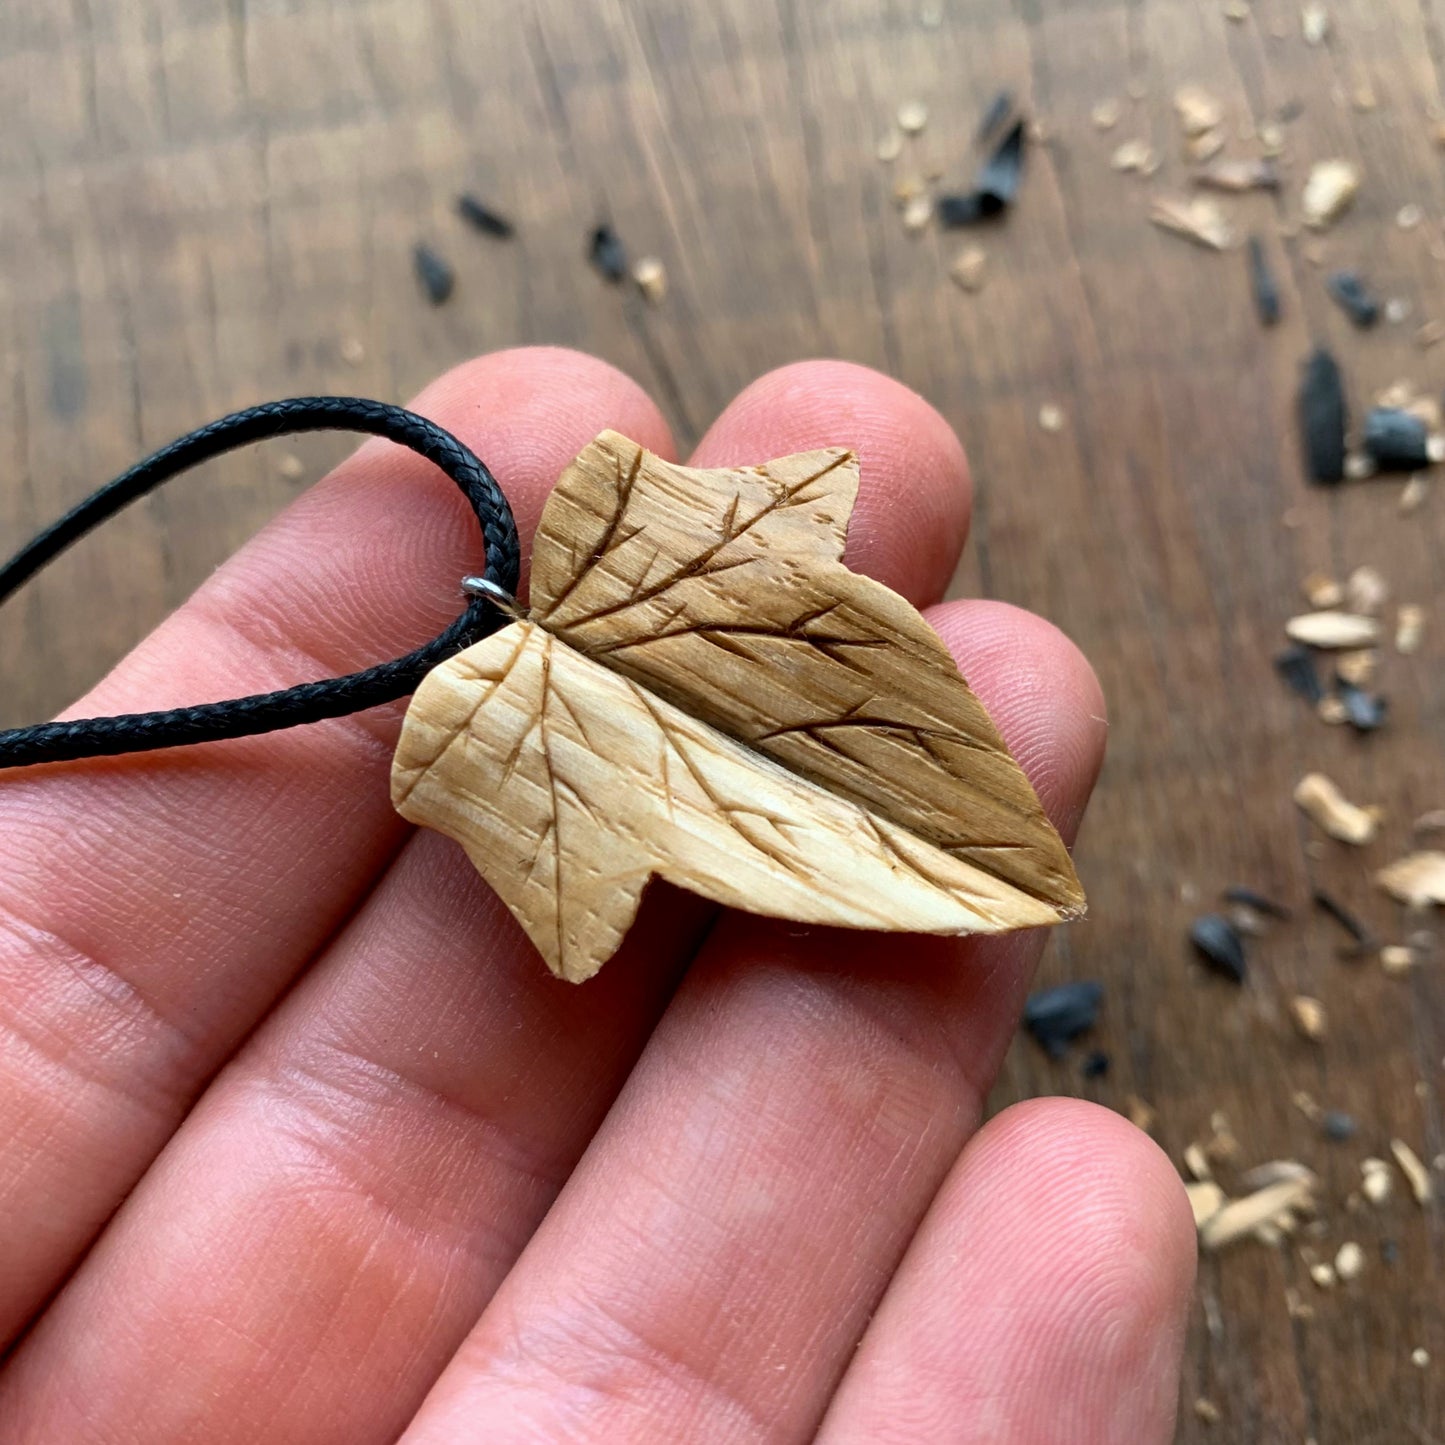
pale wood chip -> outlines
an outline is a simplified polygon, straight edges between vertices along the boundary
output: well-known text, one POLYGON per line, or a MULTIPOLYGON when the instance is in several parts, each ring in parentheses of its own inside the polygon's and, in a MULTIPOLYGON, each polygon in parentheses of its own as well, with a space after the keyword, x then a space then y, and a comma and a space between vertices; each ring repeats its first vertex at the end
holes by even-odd
POLYGON ((1223 107, 1215 97, 1198 85, 1190 84, 1179 88, 1174 95, 1174 107, 1181 126, 1186 136, 1195 137, 1218 126, 1223 121, 1223 107))
POLYGON ((654 304, 659 304, 666 298, 668 283, 666 270, 663 262, 658 257, 648 256, 638 260, 633 268, 632 274, 634 282, 646 300, 654 304))
POLYGON ((1225 132, 1221 126, 1189 138, 1186 142, 1184 148, 1186 158, 1193 163, 1200 164, 1213 160, 1223 148, 1225 143, 1225 132))
POLYGON ((1123 143, 1116 148, 1111 157, 1111 167, 1117 171, 1138 173, 1148 175, 1153 173, 1158 167, 1157 157, 1152 145, 1141 139, 1133 139, 1123 143))
POLYGON ((901 103, 897 112, 897 124, 905 134, 914 135, 922 132, 928 121, 928 108, 922 101, 912 100, 901 103))
POLYGON ((1428 497, 1430 489, 1429 479, 1422 474, 1415 474, 1407 481, 1400 494, 1398 505, 1400 512, 1410 513, 1422 506, 1428 497))
POLYGON ((1304 595, 1313 608, 1321 610, 1334 609, 1340 607, 1344 600, 1344 589, 1337 580, 1325 573, 1317 571, 1307 575, 1301 584, 1304 595))
POLYGON ((1225 0, 1221 10, 1225 18, 1237 23, 1247 20, 1252 12, 1245 0, 1225 0))
POLYGON ((1247 159, 1223 158, 1213 161, 1193 174, 1192 179, 1195 184, 1217 190, 1236 193, 1257 189, 1275 189, 1279 183, 1279 169, 1270 159, 1247 159))
POLYGON ((1391 1138, 1390 1145, 1392 1154, 1409 1184, 1416 1202, 1423 1207, 1431 1202, 1434 1194, 1433 1181, 1426 1167, 1412 1148, 1400 1138, 1391 1138))
POLYGON ((1377 883, 1395 898, 1413 908, 1423 908, 1433 905, 1445 905, 1445 852, 1426 850, 1410 854, 1386 866, 1375 875, 1377 883))
POLYGON ((918 175, 905 175, 897 180, 892 189, 894 203, 901 209, 919 197, 927 194, 928 188, 926 181, 918 175))
POLYGON ((1136 1094, 1129 1094, 1125 1102, 1125 1112, 1135 1127, 1146 1133, 1152 1133, 1158 1121, 1157 1111, 1146 1101, 1136 1094))
POLYGON ((1276 123, 1267 123, 1259 128, 1259 140, 1263 154, 1267 157, 1279 157, 1285 149, 1285 135, 1282 127, 1276 123))
POLYGON ((1290 1016, 1298 1033, 1310 1042, 1319 1042, 1325 1038, 1327 1031, 1327 1015, 1323 1005, 1319 1000, 1299 994, 1291 999, 1289 1005, 1290 1016))
POLYGON ((1287 622, 1285 629, 1291 640, 1322 649, 1340 650, 1355 649, 1375 644, 1379 640, 1380 626, 1375 619, 1334 610, 1322 610, 1294 617, 1287 622))
POLYGON ((1336 1281, 1335 1270, 1331 1264, 1324 1262, 1314 1263, 1309 1268, 1309 1275, 1316 1286, 1322 1289, 1328 1289, 1333 1287, 1336 1281))
POLYGON ((1193 1403, 1193 1410, 1196 1418, 1206 1425, 1217 1424, 1221 1417, 1218 1407, 1206 1397, 1200 1396, 1193 1403))
POLYGON ((1294 791, 1294 801, 1313 821, 1332 837, 1355 846, 1362 846, 1373 839, 1378 829, 1379 815, 1377 810, 1360 807, 1348 801, 1333 782, 1322 773, 1311 773, 1300 779, 1294 791))
POLYGON ((1400 207, 1395 218, 1397 227, 1405 232, 1416 228, 1423 222, 1424 216, 1423 208, 1419 204, 1411 202, 1400 207))
POLYGON ((1429 350, 1445 339, 1445 323, 1437 319, 1432 319, 1422 323, 1415 333, 1416 344, 1423 350, 1429 350))
POLYGON ((305 474, 305 465, 299 457, 292 453, 284 453, 277 459, 276 468, 281 476, 289 480, 297 480, 305 474))
POLYGON ((1187 197, 1156 195, 1150 200, 1149 219, 1155 225, 1215 250, 1226 250, 1236 238, 1233 228, 1218 204, 1204 196, 1187 197))
POLYGON ((932 218, 934 210, 933 198, 927 192, 910 197, 902 208, 901 217, 904 230, 912 235, 919 235, 926 230, 932 218))
POLYGON ((1196 1227, 1200 1227, 1222 1209, 1227 1201, 1222 1189, 1212 1180, 1186 1182, 1185 1187, 1191 1206, 1196 1227))
POLYGON ((1378 465, 1372 457, 1362 451, 1352 450, 1346 454, 1344 469, 1345 476, 1352 480, 1361 480, 1374 476, 1378 470, 1378 465))
POLYGON ((1415 951, 1407 945, 1393 944, 1383 946, 1379 952, 1379 959, 1385 973, 1397 976, 1407 972, 1415 966, 1418 961, 1415 951))
POLYGON ((1359 1277, 1365 1267, 1365 1254, 1360 1245, 1353 1241, 1347 1241, 1341 1245, 1334 1258, 1334 1270, 1340 1280, 1347 1282, 1359 1277))
POLYGON ((1371 616, 1378 613, 1388 598, 1388 587, 1382 575, 1375 567, 1361 566, 1354 569, 1345 582, 1346 607, 1349 611, 1359 615, 1371 616))
POLYGON ((875 156, 881 163, 891 163, 900 156, 904 143, 903 133, 897 127, 890 127, 879 139, 875 148, 875 156))
POLYGON ((1342 680, 1360 688, 1367 687, 1374 678, 1379 654, 1377 649, 1357 649, 1339 653, 1335 661, 1335 671, 1342 680))
POLYGON ((361 366, 366 359, 366 350, 361 340, 355 337, 346 337, 339 343, 339 354, 342 361, 351 366, 361 366))
POLYGON ((1212 1179, 1212 1169, 1204 1150, 1198 1142, 1192 1142, 1185 1148, 1183 1157, 1186 1168, 1196 1181, 1207 1181, 1212 1179))
POLYGON ((1360 186, 1361 176, 1358 166, 1344 159, 1332 159, 1318 162, 1311 169, 1302 194, 1302 216, 1307 225, 1321 229, 1333 223, 1353 202, 1360 186))
POLYGON ((1378 98, 1372 85, 1368 82, 1361 82, 1354 87, 1351 96, 1351 102, 1355 110, 1362 113, 1372 112, 1378 108, 1378 98))
POLYGON ((1417 1347, 1411 1352, 1410 1361, 1413 1366, 1419 1369, 1427 1369, 1431 1362, 1430 1353, 1422 1347, 1417 1347))
POLYGON ((1331 726, 1341 726, 1349 722, 1349 712, 1343 700, 1333 692, 1322 697, 1314 708, 1319 721, 1331 726))
POLYGON ((1303 5, 1301 12, 1301 27, 1304 40, 1308 45, 1317 46, 1324 44, 1329 35, 1331 26, 1330 16, 1324 5, 1316 3, 1303 5))
POLYGON ((1122 104, 1117 98, 1110 97, 1096 103, 1091 110, 1091 121, 1095 128, 1101 131, 1112 130, 1122 116, 1122 104))
POLYGON ((1058 405, 1051 403, 1045 403, 1039 408, 1038 421, 1040 426, 1045 432, 1056 433, 1061 431, 1065 424, 1065 417, 1062 410, 1058 405))
POLYGON ((1393 1190, 1393 1176, 1387 1162, 1375 1157, 1368 1157, 1361 1162, 1362 1185, 1361 1190, 1365 1198, 1372 1204, 1379 1205, 1389 1198, 1393 1190))
POLYGON ((1416 604, 1401 604, 1398 610, 1395 638, 1395 645, 1397 652, 1407 655, 1415 653, 1419 648, 1422 639, 1425 617, 1424 609, 1416 604))
POLYGON ((1426 812, 1417 817, 1412 824, 1412 830, 1416 833, 1427 833, 1441 831, 1445 831, 1445 809, 1435 809, 1426 812))
POLYGON ((1241 1182, 1247 1190, 1253 1192, 1283 1181, 1294 1181, 1306 1183, 1312 1191, 1319 1188, 1319 1178, 1309 1167, 1295 1159, 1275 1159, 1256 1165, 1241 1176, 1241 1182))
POLYGON ((949 266, 949 275, 960 288, 968 292, 975 293, 982 289, 986 278, 988 256, 983 248, 975 245, 966 247, 958 252, 949 266))
POLYGON ((1239 1239, 1251 1236, 1263 1225, 1276 1222, 1285 1212, 1312 1205, 1313 1187, 1309 1181, 1301 1179, 1285 1179, 1240 1199, 1229 1201, 1199 1228, 1200 1247, 1209 1250, 1219 1249, 1239 1239))

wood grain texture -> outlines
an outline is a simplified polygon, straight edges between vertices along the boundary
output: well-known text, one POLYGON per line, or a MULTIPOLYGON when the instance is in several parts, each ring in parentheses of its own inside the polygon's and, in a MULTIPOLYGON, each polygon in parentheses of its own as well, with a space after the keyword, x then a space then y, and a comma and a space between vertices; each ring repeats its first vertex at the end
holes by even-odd
MULTIPOLYGON (((1316 1297, 1311 1321, 1290 1318, 1284 1289, 1312 1290, 1298 1253, 1241 1246, 1204 1261, 1186 1368, 1179 1440, 1378 1445, 1445 1439, 1445 1376, 1408 1363, 1417 1344, 1445 1361, 1442 1206, 1421 1212, 1401 1191, 1381 1210, 1344 1211, 1363 1158, 1402 1136, 1427 1160, 1444 1148, 1445 977, 1433 962, 1398 978, 1336 958, 1337 929, 1308 908, 1311 887, 1329 888, 1387 938, 1425 927, 1375 887, 1373 873, 1412 850, 1408 820, 1445 802, 1445 616, 1441 603, 1445 486, 1402 515, 1397 482, 1307 490, 1292 426, 1298 364, 1318 340, 1343 359, 1354 415, 1398 376, 1439 391, 1445 349, 1417 350, 1413 322, 1445 317, 1437 240, 1445 186, 1428 110, 1442 102, 1443 0, 1329 0, 1331 44, 1304 45, 1296 0, 1254 0, 1242 24, 1210 0, 950 0, 934 30, 911 0, 768 0, 430 1, 142 0, 108 5, 17 0, 0 16, 0 537, 14 543, 147 449, 234 406, 300 391, 352 391, 400 400, 450 364, 496 346, 543 341, 591 349, 634 375, 661 400, 684 452, 738 388, 769 367, 815 355, 840 355, 893 373, 936 404, 966 440, 977 488, 972 543, 954 589, 1030 606, 1068 630, 1099 670, 1112 719, 1109 759, 1076 856, 1092 902, 1088 925, 1054 933, 1039 982, 1097 976, 1108 989, 1097 1043, 1113 1060, 1100 1080, 1016 1045, 992 1102, 1070 1091, 1118 1108, 1135 1093, 1158 1111, 1157 1137, 1174 1159, 1225 1110, 1248 1162, 1298 1156, 1322 1176, 1328 1251, 1354 1237, 1369 1260, 1355 1286, 1316 1297), (1390 728, 1368 740, 1316 724, 1277 686, 1269 665, 1311 570, 1339 576, 1368 561, 1430 615, 1420 655, 1381 659, 1390 728), (1160 189, 1186 185, 1171 97, 1190 81, 1221 97, 1229 127, 1283 125, 1282 191, 1222 198, 1242 232, 1259 231, 1281 284, 1281 323, 1259 329, 1239 253, 1209 254, 1147 224, 1150 183, 1109 170, 1115 145, 1141 135, 1161 150, 1160 189), (1006 225, 976 238, 990 257, 983 291, 965 295, 945 275, 960 238, 902 233, 874 147, 902 99, 930 105, 920 153, 963 184, 976 115, 1003 85, 1048 125, 1006 225), (1251 981, 1240 991, 1197 970, 1185 941, 1189 921, 1235 881, 1294 904, 1298 920, 1251 944, 1251 981), (1311 770, 1387 811, 1376 843, 1316 849, 1289 792, 1311 770), (588 230, 605 211, 635 254, 664 258, 670 294, 658 308, 600 282, 582 260, 588 230), (1290 235, 1308 165, 1335 155, 1362 164, 1360 197, 1332 231, 1290 235), (1411 323, 1355 334, 1320 284, 1331 266, 1356 266, 1414 307, 1411 323), (459 271, 456 297, 439 311, 420 303, 409 268, 416 239, 439 244, 459 271), (519 223, 516 242, 498 246, 460 230, 449 208, 468 187, 519 223), (1298 1089, 1361 1120, 1356 1142, 1328 1146, 1290 1098, 1298 1089), (1293 1036, 1286 1001, 1300 992, 1323 1001, 1333 1022, 1325 1047, 1293 1036), (1108 96, 1123 103, 1115 130, 1096 132, 1089 112, 1108 96), (1428 222, 1407 233, 1392 221, 1413 200, 1428 222), (1064 430, 1040 432, 1041 404, 1061 407, 1064 430), (1200 1394, 1222 1412, 1212 1428, 1188 1409, 1200 1394), (1348 97, 1367 81, 1379 107, 1355 112, 1348 97)), ((298 488, 346 450, 346 439, 316 437, 241 453, 147 501, 0 611, 0 720, 31 721, 65 704, 298 488), (304 461, 303 479, 278 473, 283 450, 304 461)))
POLYGON ((1083 913, 1084 897, 1061 839, 944 645, 907 600, 840 561, 859 482, 856 457, 845 449, 799 454, 750 468, 696 469, 665 462, 615 432, 604 432, 564 473, 545 506, 532 558, 532 613, 438 668, 416 692, 397 747, 391 794, 403 816, 457 838, 560 977, 583 982, 615 952, 653 875, 721 904, 798 922, 935 934, 992 933, 1045 925, 1083 913))

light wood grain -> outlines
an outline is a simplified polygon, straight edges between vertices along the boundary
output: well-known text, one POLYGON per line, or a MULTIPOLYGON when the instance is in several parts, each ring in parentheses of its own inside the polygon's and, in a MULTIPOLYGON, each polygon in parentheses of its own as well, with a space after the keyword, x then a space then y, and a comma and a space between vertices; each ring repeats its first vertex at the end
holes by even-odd
POLYGON ((692 469, 665 462, 611 431, 581 453, 548 498, 533 557, 531 620, 517 622, 435 670, 414 696, 396 753, 392 798, 404 816, 455 837, 515 914, 555 973, 576 982, 591 977, 618 947, 650 878, 656 875, 719 903, 797 922, 929 933, 1002 932, 1079 915, 1085 901, 1067 853, 1026 779, 940 641, 907 601, 840 562, 858 482, 857 460, 844 449, 797 455, 752 468, 692 469))

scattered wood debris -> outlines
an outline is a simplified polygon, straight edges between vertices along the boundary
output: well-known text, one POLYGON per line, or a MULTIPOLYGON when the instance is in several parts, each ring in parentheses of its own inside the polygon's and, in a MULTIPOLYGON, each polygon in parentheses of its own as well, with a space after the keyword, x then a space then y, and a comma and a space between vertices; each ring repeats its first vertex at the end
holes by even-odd
POLYGON ((1412 313, 1412 305, 1407 299, 1400 297, 1390 297, 1384 304, 1383 313, 1386 321, 1392 325, 1399 325, 1404 323, 1412 313))
POLYGON ((1280 187, 1280 174, 1277 165, 1270 159, 1245 159, 1224 158, 1213 161, 1194 172, 1191 178, 1195 184, 1211 189, 1233 193, 1240 193, 1258 189, 1273 191, 1280 187))
POLYGON ((511 221, 487 205, 472 193, 463 193, 456 198, 455 207, 459 216, 478 232, 500 239, 507 239, 513 236, 515 228, 511 221))
POLYGON ((1409 972, 1419 960, 1413 949, 1406 945, 1392 944, 1381 947, 1379 954, 1379 959, 1383 969, 1388 974, 1396 976, 1409 972))
POLYGON ((1347 1241, 1341 1245, 1334 1258, 1334 1269, 1337 1276, 1341 1281, 1348 1282, 1358 1278, 1364 1269, 1365 1261, 1364 1251, 1357 1242, 1347 1241))
POLYGON ((1324 44, 1330 34, 1331 24, 1329 13, 1322 4, 1312 3, 1303 6, 1301 12, 1301 29, 1306 44, 1317 46, 1324 44))
POLYGON ((1148 142, 1137 138, 1125 142, 1116 148, 1111 157, 1111 165, 1114 170, 1125 173, 1137 173, 1151 176, 1158 168, 1158 158, 1153 148, 1148 142))
POLYGON ((1429 1204, 1434 1196, 1433 1180, 1427 1168, 1412 1148, 1400 1138, 1392 1138, 1390 1142, 1391 1152, 1410 1186, 1413 1195, 1417 1203, 1423 1207, 1429 1204))
POLYGON ((1322 572, 1316 571, 1306 575, 1301 584, 1302 593, 1313 608, 1317 610, 1339 609, 1345 601, 1344 587, 1334 578, 1322 572))
POLYGON ((1193 1213, 1196 1229, 1220 1211, 1226 1202, 1226 1197, 1219 1185, 1211 1180, 1198 1180, 1185 1183, 1185 1188, 1193 1213))
POLYGON ((896 117, 898 127, 905 135, 916 135, 922 132, 928 123, 929 113, 926 104, 918 100, 909 100, 899 105, 896 117))
POLYGON ((1422 207, 1415 203, 1407 203, 1398 210, 1395 220, 1398 228, 1403 231, 1409 231, 1415 229, 1423 222, 1424 214, 1422 207))
POLYGON ((449 263, 427 244, 419 242, 413 247, 413 265, 415 274, 425 295, 432 305, 439 306, 445 303, 452 294, 455 284, 455 274, 449 263))
POLYGON ((1024 1027, 1052 1059, 1064 1057, 1069 1043, 1095 1026, 1104 995, 1103 985, 1097 981, 1079 980, 1036 992, 1027 999, 1024 1012, 1024 1027))
POLYGON ((903 133, 896 127, 890 127, 879 139, 875 147, 875 156, 881 162, 887 164, 892 163, 901 155, 904 143, 903 133))
POLYGON ((608 281, 615 284, 620 282, 626 277, 628 269, 626 253, 620 237, 610 225, 603 223, 595 227, 589 239, 589 259, 596 270, 608 281))
POLYGON ((1017 195, 1023 170, 1025 127, 1023 119, 1018 119, 1005 133, 982 167, 970 192, 944 195, 938 198, 938 211, 941 222, 950 227, 970 225, 999 216, 1013 203, 1017 195))
POLYGON ((1202 1146, 1196 1141, 1186 1146, 1183 1156, 1186 1167, 1194 1179, 1201 1182, 1212 1180, 1212 1169, 1202 1146))
POLYGON ((1367 687, 1372 680, 1377 666, 1378 650, 1370 648, 1365 648, 1339 653, 1336 658, 1336 674, 1338 679, 1357 688, 1367 687))
POLYGON ((1411 908, 1422 909, 1432 905, 1445 906, 1445 852, 1426 850, 1413 853, 1399 859, 1377 872, 1376 881, 1385 891, 1411 908))
POLYGON ((1234 243, 1235 235, 1232 226, 1222 210, 1215 202, 1204 196, 1186 197, 1156 194, 1150 201, 1149 219, 1155 225, 1215 250, 1225 250, 1234 243))
POLYGON ((1218 914, 1205 914, 1195 919, 1189 931, 1190 942, 1209 967, 1237 984, 1242 984, 1246 976, 1247 966, 1243 941, 1238 931, 1229 920, 1218 914))
POLYGON ((1356 271, 1342 270, 1330 274, 1326 281, 1327 291, 1358 329, 1369 329, 1378 322, 1381 308, 1378 299, 1370 292, 1364 279, 1356 271))
POLYGON ((1416 471, 1431 464, 1430 434, 1426 423, 1410 410, 1374 407, 1366 415, 1362 441, 1368 455, 1381 469, 1399 471, 1416 471))
POLYGON ((1321 773, 1310 773, 1301 779, 1294 790, 1294 801, 1313 821, 1332 837, 1355 846, 1361 846, 1374 839, 1379 823, 1379 810, 1374 808, 1362 808, 1349 802, 1331 780, 1321 773))
POLYGON ((1091 121, 1095 128, 1101 131, 1111 130, 1118 124, 1122 114, 1122 104, 1117 98, 1110 97, 1096 103, 1091 110, 1091 121))
POLYGON ((1283 129, 1278 123, 1267 123, 1259 128, 1258 138, 1262 151, 1267 158, 1277 158, 1283 154, 1285 147, 1285 138, 1283 129))
POLYGON ((1210 161, 1219 155, 1225 144, 1225 134, 1223 128, 1216 128, 1190 138, 1185 142, 1184 151, 1187 160, 1196 164, 1202 164, 1210 161))
POLYGON ((293 453, 287 452, 280 455, 276 464, 276 469, 280 476, 288 480, 297 480, 305 474, 305 466, 301 459, 293 453))
POLYGON ((960 288, 967 292, 976 293, 982 289, 986 278, 988 255, 980 246, 969 246, 959 251, 949 266, 949 275, 960 288))
POLYGON ((934 212, 934 201, 928 193, 924 192, 910 197, 902 208, 901 217, 904 230, 911 235, 920 235, 927 229, 934 212))
POLYGON ((1336 1281, 1336 1274, 1333 1266, 1327 1262, 1317 1262, 1309 1266, 1309 1272, 1312 1282, 1320 1289, 1332 1289, 1336 1281))
POLYGON ((1388 586, 1378 569, 1368 565, 1362 565, 1355 568, 1346 580, 1344 589, 1346 606, 1349 611, 1359 615, 1371 616, 1377 614, 1388 599, 1388 586))
POLYGON ((1404 655, 1411 655, 1418 651, 1422 640, 1425 616, 1423 608, 1416 604, 1401 604, 1397 612, 1395 639, 1395 647, 1397 652, 1404 655))
POLYGON ((631 270, 634 283, 646 300, 653 304, 659 304, 664 300, 667 293, 668 281, 664 263, 657 257, 650 256, 639 259, 631 270))
POLYGON ((1261 239, 1257 236, 1251 236, 1248 241, 1248 270, 1252 297, 1259 320, 1266 326, 1272 326, 1278 322, 1281 314, 1281 301, 1278 283, 1270 266, 1261 239))
POLYGON ((1298 615, 1287 622, 1285 630, 1291 640, 1312 647, 1329 650, 1356 649, 1374 644, 1379 640, 1380 628, 1376 619, 1334 610, 1325 610, 1298 615))
POLYGON ((1316 162, 1311 169, 1302 194, 1302 216, 1306 225, 1316 229, 1323 229, 1334 223, 1352 204, 1358 192, 1361 178, 1359 168, 1351 162, 1340 158, 1316 162))
POLYGON ((1360 1164, 1362 1178, 1361 1191, 1365 1198, 1373 1205, 1378 1205, 1386 1201, 1393 1191, 1393 1178, 1388 1162, 1376 1157, 1367 1157, 1360 1164))
POLYGON ((1040 427, 1045 431, 1051 433, 1058 433, 1063 429, 1065 422, 1064 414, 1061 408, 1053 403, 1045 403, 1039 408, 1038 419, 1040 427))
POLYGON ((1294 1228, 1294 1211, 1311 1212, 1318 1182, 1314 1175, 1307 1172, 1305 1177, 1283 1179, 1242 1198, 1229 1201, 1199 1226, 1199 1241, 1202 1248, 1213 1251, 1243 1238, 1255 1236, 1262 1226, 1271 1226, 1286 1233, 1294 1228))
POLYGON ((1315 349, 1304 365, 1298 399, 1298 414, 1307 473, 1311 481, 1325 486, 1344 480, 1347 424, 1348 415, 1342 376, 1338 364, 1328 351, 1321 347, 1315 349))
POLYGON ((1413 1366, 1420 1369, 1428 1368, 1431 1362, 1431 1358, 1427 1350, 1422 1347, 1417 1347, 1411 1352, 1410 1361, 1413 1366))
POLYGON ((1223 121, 1223 107, 1217 99, 1198 85, 1190 84, 1179 88, 1174 95, 1174 109, 1186 137, 1196 137, 1216 128, 1223 121))
POLYGON ((1417 474, 1410 478, 1401 492, 1398 504, 1399 510, 1404 513, 1410 513, 1418 509, 1428 498, 1430 487, 1429 480, 1425 476, 1417 474))
POLYGON ((1193 1403, 1193 1409, 1195 1416, 1201 1423, 1211 1426, 1219 1422, 1221 1415, 1217 1406, 1205 1396, 1198 1396, 1193 1403))
POLYGON ((1290 1000, 1289 1009, 1291 1019, 1298 1033, 1309 1042, 1321 1042, 1327 1035, 1327 1016, 1323 1003, 1309 996, 1297 995, 1290 1000))

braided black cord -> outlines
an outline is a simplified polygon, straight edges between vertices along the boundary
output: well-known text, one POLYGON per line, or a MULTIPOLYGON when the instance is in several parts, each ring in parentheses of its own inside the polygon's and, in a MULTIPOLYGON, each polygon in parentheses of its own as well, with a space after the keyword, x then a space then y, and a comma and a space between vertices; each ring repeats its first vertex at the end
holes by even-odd
MULTIPOLYGON (((438 426, 402 408, 360 398, 308 397, 273 402, 231 414, 174 441, 91 495, 36 537, 0 568, 0 604, 61 552, 109 517, 182 471, 251 442, 284 434, 322 430, 358 431, 385 437, 431 460, 455 482, 477 515, 486 543, 485 581, 500 593, 512 597, 519 583, 520 547, 510 506, 491 472, 466 446, 438 426)), ((439 636, 406 656, 349 675, 307 683, 280 691, 158 712, 49 723, 0 732, 0 769, 98 756, 111 756, 268 732, 356 712, 410 694, 432 667, 503 626, 509 618, 484 596, 472 596, 463 614, 439 636)))

